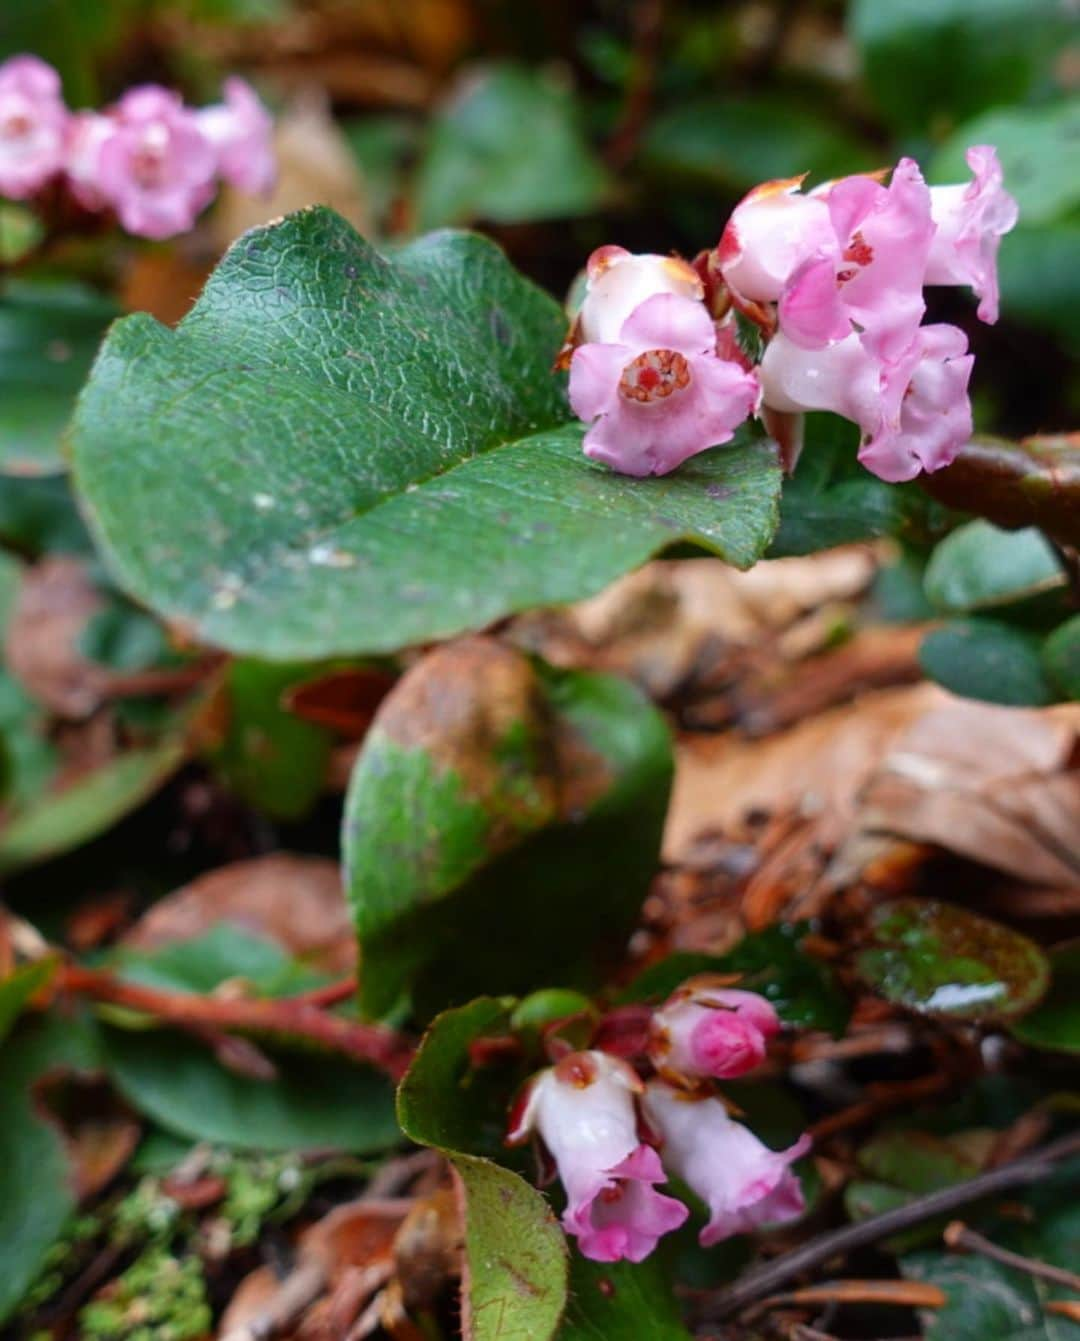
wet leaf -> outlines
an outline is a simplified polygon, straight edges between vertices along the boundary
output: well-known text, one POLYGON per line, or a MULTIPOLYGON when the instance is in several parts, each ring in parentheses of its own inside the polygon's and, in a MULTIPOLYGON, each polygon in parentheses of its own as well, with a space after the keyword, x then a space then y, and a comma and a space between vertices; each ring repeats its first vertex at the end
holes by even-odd
POLYGON ((1035 635, 1000 621, 983 618, 953 621, 933 631, 922 641, 918 659, 926 674, 956 694, 993 703, 1021 706, 1039 706, 1053 702, 1056 696, 1043 670, 1041 640, 1035 635))
POLYGON ((1034 942, 1009 928, 955 906, 928 900, 910 898, 883 903, 874 910, 871 926, 874 945, 859 952, 855 960, 858 973, 869 986, 893 1003, 923 1013, 973 1021, 1009 1019, 1032 1009, 1046 992, 1051 977, 1046 957, 1034 942))
POLYGON ((741 566, 753 563, 771 535, 779 478, 770 447, 748 441, 700 456, 669 479, 636 481, 586 463, 551 363, 565 330, 558 306, 516 274, 493 244, 477 237, 438 233, 384 259, 330 212, 315 208, 245 236, 227 253, 189 317, 173 332, 138 314, 115 325, 80 402, 72 437, 77 480, 106 557, 133 596, 207 642, 275 661, 390 650, 484 625, 512 611, 590 595, 659 550, 687 539, 741 566))
POLYGON ((1028 1045, 1053 1051, 1080 1054, 1080 941, 1072 941, 1054 948, 1048 953, 1051 977, 1050 988, 1043 1000, 1035 1009, 1010 1026, 1014 1036, 1028 1045))
POLYGON ((410 987, 422 1015, 483 990, 525 991, 545 984, 556 964, 561 986, 588 985, 629 934, 657 861, 671 772, 670 744, 664 722, 635 688, 608 676, 554 671, 491 639, 468 639, 433 652, 404 676, 382 705, 358 758, 347 798, 344 825, 346 887, 362 949, 361 998, 365 1011, 380 1016, 410 987))
POLYGON ((925 577, 926 594, 933 606, 944 613, 959 614, 1006 605, 1065 585, 1064 573, 1046 537, 1034 527, 1005 531, 985 521, 977 520, 956 529, 936 547, 927 566, 925 577))

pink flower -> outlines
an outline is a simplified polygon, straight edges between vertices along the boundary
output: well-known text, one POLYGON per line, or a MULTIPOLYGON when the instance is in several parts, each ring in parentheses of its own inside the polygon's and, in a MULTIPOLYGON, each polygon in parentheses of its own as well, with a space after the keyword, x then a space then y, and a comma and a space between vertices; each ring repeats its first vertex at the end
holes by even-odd
POLYGON ((692 455, 730 440, 736 427, 752 412, 760 396, 756 377, 733 361, 717 357, 715 326, 702 302, 670 293, 653 295, 635 308, 619 329, 618 342, 586 343, 575 350, 571 361, 569 393, 574 412, 591 426, 584 440, 585 454, 626 475, 667 474, 692 455))
POLYGON ((816 253, 835 247, 835 236, 827 205, 819 195, 800 193, 803 176, 790 179, 766 182, 754 188, 735 208, 721 236, 718 251, 721 272, 728 287, 743 300, 756 303, 777 301, 793 272, 816 253))
POLYGON ((720 1099, 697 1097, 679 1092, 660 1080, 649 1082, 643 1102, 644 1111, 661 1136, 663 1164, 670 1174, 683 1180, 707 1205, 710 1217, 698 1240, 707 1247, 739 1233, 748 1233, 763 1225, 777 1223, 798 1217, 804 1208, 801 1186, 789 1166, 809 1149, 811 1139, 806 1134, 784 1152, 769 1151, 748 1129, 731 1118, 720 1099))
POLYGON ((273 121, 265 107, 249 84, 237 77, 230 77, 224 82, 225 102, 204 108, 196 114, 199 128, 216 150, 219 174, 238 189, 251 195, 266 195, 273 189, 277 170, 272 144, 273 121))
POLYGON ((98 211, 106 207, 107 202, 100 188, 100 155, 102 147, 114 132, 114 123, 110 117, 90 111, 83 111, 72 116, 69 124, 66 144, 65 169, 70 190, 76 199, 87 210, 98 211))
POLYGON ((24 199, 33 195, 62 167, 65 135, 69 114, 62 100, 60 77, 52 67, 33 55, 19 55, 0 64, 0 194, 16 199, 24 199))
POLYGON ((588 259, 586 295, 577 318, 577 334, 582 342, 616 343, 624 324, 635 309, 647 299, 661 293, 675 294, 684 298, 702 299, 704 291, 703 282, 691 266, 679 258, 650 254, 634 254, 619 246, 610 245, 595 249, 588 259))
POLYGON ((781 332, 769 343, 759 370, 765 403, 778 411, 830 410, 854 421, 862 428, 863 438, 858 459, 877 476, 892 483, 912 479, 922 470, 931 472, 950 464, 973 431, 967 388, 974 360, 967 352, 966 336, 950 324, 920 327, 905 352, 892 364, 877 360, 855 334, 825 349, 813 351, 798 346, 781 332))
POLYGON ((195 114, 184 107, 178 95, 159 86, 147 85, 130 89, 115 107, 112 132, 100 146, 97 157, 98 187, 129 233, 156 239, 166 238, 191 228, 199 212, 212 199, 217 158, 215 151, 200 129, 195 114))
POLYGON ((823 192, 834 239, 802 263, 789 277, 778 302, 780 328, 790 339, 808 349, 820 349, 857 331, 870 352, 887 361, 899 358, 909 346, 925 311, 922 289, 935 226, 931 217, 930 193, 915 162, 905 157, 896 165, 888 189, 868 176, 851 176, 834 183, 823 192))
POLYGON ((623 1259, 639 1262, 652 1252, 660 1237, 683 1224, 689 1212, 681 1203, 656 1191, 654 1185, 665 1178, 657 1152, 639 1141, 634 1098, 643 1086, 630 1065, 598 1050, 571 1054, 533 1078, 507 1140, 517 1144, 536 1130, 556 1164, 568 1201, 562 1222, 567 1232, 577 1236, 582 1253, 591 1260, 611 1262, 623 1259))
POLYGON ((758 1066, 765 1058, 767 1041, 779 1031, 780 1022, 773 1005, 756 993, 718 986, 705 976, 687 981, 652 1017, 648 1054, 659 1074, 673 1083, 685 1085, 708 1078, 728 1079, 742 1075, 758 1066))
POLYGON ((928 284, 969 285, 980 299, 977 314, 981 320, 993 325, 998 316, 997 255, 1001 237, 1013 228, 1018 218, 1018 207, 1014 198, 1004 189, 1002 171, 994 146, 971 146, 965 156, 974 176, 970 183, 930 188, 931 210, 937 230, 932 243, 924 282, 928 284))

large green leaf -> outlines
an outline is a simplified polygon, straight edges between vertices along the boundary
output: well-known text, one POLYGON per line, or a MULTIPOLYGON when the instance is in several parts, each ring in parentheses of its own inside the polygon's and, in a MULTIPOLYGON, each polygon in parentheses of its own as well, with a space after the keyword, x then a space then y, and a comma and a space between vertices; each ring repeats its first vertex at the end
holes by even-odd
POLYGON ((691 1335, 683 1324, 672 1286, 670 1267, 661 1253, 654 1253, 642 1263, 595 1263, 575 1253, 571 1262, 570 1299, 565 1320, 557 1341, 642 1341, 691 1341, 691 1335))
POLYGON ((74 284, 13 282, 0 292, 0 472, 19 474, 49 474, 65 469, 60 438, 107 325, 119 313, 114 304, 86 288, 74 284))
POLYGON ((496 1150, 510 1095, 504 1076, 502 1085, 472 1068, 469 1046, 478 1038, 507 1031, 513 1000, 484 997, 440 1015, 430 1027, 398 1092, 399 1124, 411 1139, 444 1151, 458 1175, 464 1205, 466 1266, 462 1289, 463 1335, 470 1341, 546 1341, 555 1336, 567 1299, 567 1246, 546 1199, 518 1175, 476 1152, 496 1150))
POLYGON ((410 986, 421 1014, 486 990, 525 991, 556 980, 563 985, 590 985, 605 961, 622 949, 656 866, 672 768, 669 737, 663 719, 633 686, 608 676, 552 670, 491 639, 471 639, 439 649, 410 671, 383 702, 358 758, 346 802, 344 829, 346 883, 362 948, 361 999, 368 1012, 381 1015, 410 986))
POLYGON ((388 650, 484 625, 514 610, 583 597, 665 547, 688 539, 744 567, 757 559, 773 530, 780 475, 768 446, 746 442, 699 456, 671 478, 634 481, 588 464, 550 364, 564 329, 559 307, 513 271, 495 245, 476 236, 436 233, 386 260, 331 212, 315 208, 246 235, 228 252, 190 316, 174 332, 139 314, 115 325, 80 401, 73 430, 76 475, 101 545, 123 585, 140 600, 208 641, 275 660, 388 650))

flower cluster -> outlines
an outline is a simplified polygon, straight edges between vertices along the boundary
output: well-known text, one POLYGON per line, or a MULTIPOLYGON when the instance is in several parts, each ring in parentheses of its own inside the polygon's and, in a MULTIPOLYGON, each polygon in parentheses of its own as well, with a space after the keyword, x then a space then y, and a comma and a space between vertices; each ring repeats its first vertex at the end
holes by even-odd
POLYGON ((695 453, 729 441, 739 424, 756 412, 777 435, 796 439, 803 411, 828 409, 856 422, 861 431, 860 461, 885 481, 902 481, 949 464, 972 433, 968 385, 973 363, 963 331, 949 324, 922 325, 927 285, 967 285, 978 295, 978 318, 992 324, 998 316, 997 255, 1000 239, 1016 222, 1017 206, 1005 189, 996 151, 977 145, 966 154, 973 178, 965 184, 928 188, 914 160, 901 159, 886 186, 880 174, 851 176, 803 193, 800 178, 759 185, 736 207, 716 247, 690 263, 603 246, 588 261, 585 297, 568 340, 571 404, 588 425, 585 454, 629 475, 666 474, 695 453), (739 321, 755 323, 765 349, 757 366, 742 352, 739 321))
POLYGON ((688 981, 651 1017, 643 1034, 635 1068, 628 1057, 597 1048, 568 1053, 529 1081, 515 1106, 507 1141, 514 1145, 538 1135, 545 1153, 553 1159, 568 1201, 562 1224, 577 1240, 584 1255, 596 1261, 643 1260, 663 1235, 681 1226, 690 1212, 682 1202, 656 1189, 669 1177, 678 1178, 705 1203, 709 1214, 699 1240, 705 1247, 762 1225, 792 1219, 803 1211, 801 1188, 789 1165, 810 1147, 806 1135, 782 1153, 770 1150, 731 1115, 714 1082, 746 1074, 764 1059, 767 1042, 781 1027, 774 1008, 755 993, 731 989, 705 976, 688 981))
POLYGON ((0 195, 19 200, 32 198, 55 181, 63 181, 82 207, 92 211, 113 210, 129 233, 157 240, 190 230, 199 212, 212 200, 220 178, 250 194, 264 194, 273 186, 276 168, 271 145, 272 119, 249 85, 237 77, 225 80, 224 101, 198 110, 187 107, 176 93, 154 84, 132 88, 105 112, 70 112, 64 104, 58 72, 33 55, 19 55, 0 64, 0 195))

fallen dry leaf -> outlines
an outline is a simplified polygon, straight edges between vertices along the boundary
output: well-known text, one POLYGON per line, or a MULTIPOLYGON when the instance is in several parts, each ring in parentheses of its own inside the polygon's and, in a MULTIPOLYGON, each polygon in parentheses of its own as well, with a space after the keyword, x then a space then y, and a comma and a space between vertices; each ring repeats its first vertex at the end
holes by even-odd
POLYGON ((23 573, 6 633, 4 650, 6 665, 33 698, 58 716, 78 721, 87 718, 101 705, 109 678, 108 670, 88 660, 78 648, 78 640, 90 619, 103 607, 103 599, 90 579, 85 564, 69 556, 44 559, 23 573))
POLYGON ((67 1069, 53 1069, 45 1073, 32 1088, 33 1102, 38 1112, 60 1135, 70 1167, 70 1174, 78 1199, 83 1202, 103 1190, 124 1167, 133 1153, 141 1137, 142 1125, 110 1087, 104 1076, 72 1072, 67 1069))

